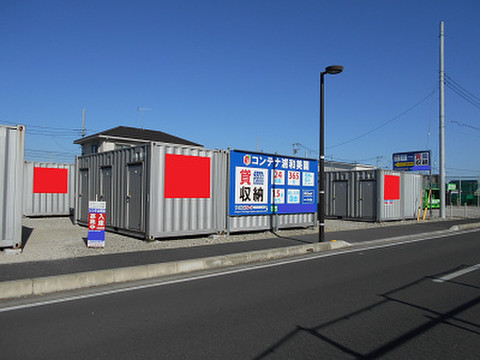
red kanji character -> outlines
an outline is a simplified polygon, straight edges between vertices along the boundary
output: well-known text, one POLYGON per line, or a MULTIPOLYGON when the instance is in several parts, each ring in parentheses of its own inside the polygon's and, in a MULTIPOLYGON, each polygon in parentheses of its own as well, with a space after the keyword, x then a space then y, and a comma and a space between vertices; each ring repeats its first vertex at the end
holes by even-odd
POLYGON ((240 185, 246 184, 251 185, 250 176, 251 178, 251 170, 246 170, 244 169, 240 171, 241 176, 240 185))

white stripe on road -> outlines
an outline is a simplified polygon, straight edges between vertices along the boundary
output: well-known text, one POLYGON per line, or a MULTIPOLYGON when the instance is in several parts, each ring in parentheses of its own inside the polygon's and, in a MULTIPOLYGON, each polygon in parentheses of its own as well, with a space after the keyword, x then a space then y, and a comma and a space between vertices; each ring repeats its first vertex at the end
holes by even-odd
POLYGON ((466 268, 438 278, 433 279, 434 282, 442 283, 453 279, 476 270, 480 269, 480 264, 479 264, 466 268))

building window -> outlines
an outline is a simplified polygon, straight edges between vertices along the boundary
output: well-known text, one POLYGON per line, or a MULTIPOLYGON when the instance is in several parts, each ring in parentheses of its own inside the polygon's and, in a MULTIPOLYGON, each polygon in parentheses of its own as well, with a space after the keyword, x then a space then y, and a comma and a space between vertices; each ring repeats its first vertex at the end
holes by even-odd
POLYGON ((91 147, 91 153, 97 153, 98 151, 98 144, 92 144, 91 147))

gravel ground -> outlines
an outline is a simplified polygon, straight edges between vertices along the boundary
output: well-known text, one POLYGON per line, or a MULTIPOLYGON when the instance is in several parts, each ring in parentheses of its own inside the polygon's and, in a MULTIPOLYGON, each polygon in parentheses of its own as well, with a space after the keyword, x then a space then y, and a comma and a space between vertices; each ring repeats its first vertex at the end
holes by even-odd
MULTIPOLYGON (((87 256, 128 252, 176 248, 209 245, 230 242, 248 241, 273 237, 272 233, 268 231, 251 233, 242 233, 232 234, 228 237, 224 236, 196 237, 189 237, 148 242, 136 238, 108 232, 106 234, 106 245, 104 249, 90 249, 86 247, 87 227, 74 225, 68 217, 55 217, 51 218, 24 218, 22 222, 25 245, 21 253, 14 254, 10 251, 0 251, 0 264, 22 262, 51 260, 87 256)), ((327 219, 325 224, 327 232, 370 228, 415 223, 416 220, 376 223, 327 219)), ((290 230, 280 230, 279 234, 283 236, 293 236, 307 234, 314 234, 318 230, 310 229, 292 229, 290 230)), ((478 210, 475 213, 471 211, 469 215, 473 216, 480 212, 480 208, 473 208, 478 210)), ((447 209, 447 218, 449 214, 447 209)), ((459 212, 463 211, 462 207, 459 212)))

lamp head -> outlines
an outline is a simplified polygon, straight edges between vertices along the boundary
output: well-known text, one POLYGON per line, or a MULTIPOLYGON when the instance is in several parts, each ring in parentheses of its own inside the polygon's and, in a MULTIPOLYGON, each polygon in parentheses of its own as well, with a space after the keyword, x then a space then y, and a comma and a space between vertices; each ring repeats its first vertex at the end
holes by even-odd
POLYGON ((344 68, 343 66, 339 65, 332 65, 325 68, 325 73, 332 74, 338 74, 342 72, 344 68))

